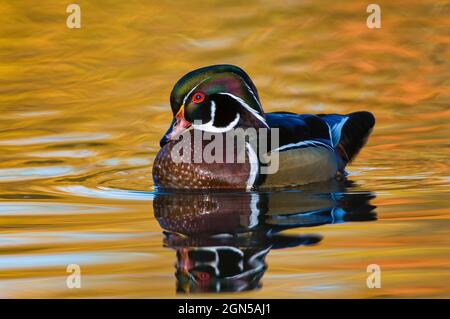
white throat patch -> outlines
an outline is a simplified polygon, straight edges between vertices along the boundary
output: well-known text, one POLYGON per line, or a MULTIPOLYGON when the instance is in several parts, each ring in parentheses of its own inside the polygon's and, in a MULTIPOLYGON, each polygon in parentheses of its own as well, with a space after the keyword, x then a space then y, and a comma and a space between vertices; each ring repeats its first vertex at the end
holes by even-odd
POLYGON ((216 111, 216 105, 214 101, 211 101, 211 120, 208 122, 204 124, 196 124, 194 123, 192 124, 193 128, 207 132, 216 133, 221 133, 226 132, 232 129, 236 126, 240 119, 240 115, 238 112, 235 119, 229 124, 225 127, 218 127, 214 126, 215 115, 216 111))

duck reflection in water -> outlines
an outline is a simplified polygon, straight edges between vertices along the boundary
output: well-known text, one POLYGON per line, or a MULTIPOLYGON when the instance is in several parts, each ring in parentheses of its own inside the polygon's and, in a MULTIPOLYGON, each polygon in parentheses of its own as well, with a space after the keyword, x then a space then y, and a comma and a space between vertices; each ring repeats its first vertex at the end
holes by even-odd
POLYGON ((194 192, 158 193, 153 201, 155 216, 164 231, 164 246, 176 249, 176 279, 177 293, 236 292, 261 288, 261 279, 267 267, 265 258, 271 249, 279 249, 318 244, 322 238, 319 234, 288 235, 282 232, 289 229, 355 221, 370 221, 376 219, 375 207, 369 203, 375 196, 370 192, 346 193, 350 181, 340 182, 336 181, 331 183, 310 186, 301 190, 293 190, 270 192, 251 192, 243 193, 221 192, 208 193, 194 192))

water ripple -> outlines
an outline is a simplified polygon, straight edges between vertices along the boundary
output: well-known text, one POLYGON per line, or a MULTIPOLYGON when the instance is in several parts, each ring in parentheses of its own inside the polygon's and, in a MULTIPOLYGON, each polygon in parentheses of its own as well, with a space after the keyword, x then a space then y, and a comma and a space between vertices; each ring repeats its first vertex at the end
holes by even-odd
POLYGON ((64 176, 76 173, 77 172, 73 167, 69 166, 46 166, 44 167, 18 168, 0 169, 0 181, 12 181, 29 180, 64 176))
POLYGON ((73 185, 71 186, 61 186, 57 187, 58 190, 78 196, 100 198, 110 199, 125 200, 136 200, 149 201, 153 200, 154 196, 153 192, 136 191, 128 190, 123 190, 107 188, 106 187, 90 188, 84 186, 78 185, 73 185))
POLYGON ((53 135, 34 137, 21 138, 17 139, 0 140, 0 145, 24 145, 43 144, 48 143, 71 142, 90 141, 97 140, 106 139, 110 137, 111 135, 107 133, 94 133, 84 134, 77 133, 73 134, 69 134, 53 135))

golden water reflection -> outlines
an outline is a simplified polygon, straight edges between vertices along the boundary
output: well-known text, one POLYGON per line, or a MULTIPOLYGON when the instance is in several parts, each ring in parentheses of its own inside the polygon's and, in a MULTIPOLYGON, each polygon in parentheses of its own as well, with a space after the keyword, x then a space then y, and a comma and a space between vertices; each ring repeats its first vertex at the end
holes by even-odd
MULTIPOLYGON (((320 223, 308 228, 295 226, 282 231, 284 237, 301 239, 312 234, 323 239, 314 244, 271 249, 263 259, 267 267, 258 282, 263 288, 219 296, 311 298, 338 297, 450 297, 449 152, 450 93, 449 86, 449 6, 447 1, 378 1, 382 11, 382 29, 371 30, 366 27, 366 2, 298 1, 147 1, 81 1, 82 27, 77 31, 65 27, 66 4, 53 1, 0 1, 2 24, 0 31, 0 255, 0 297, 176 297, 175 252, 167 247, 190 247, 176 237, 163 235, 154 207, 162 198, 153 192, 151 177, 152 162, 171 117, 168 98, 172 86, 179 77, 197 67, 220 63, 237 64, 247 71, 257 86, 265 110, 307 113, 345 113, 367 109, 376 115, 377 124, 368 144, 348 169, 352 183, 343 190, 330 191, 346 198, 368 193, 376 195, 368 204, 376 207, 377 220, 372 222, 320 223), (66 266, 72 263, 78 263, 82 270, 82 289, 68 289, 66 266), (382 268, 382 289, 368 289, 366 266, 375 263, 382 268)), ((287 214, 314 210, 301 199, 309 187, 302 187, 276 205, 269 194, 269 211, 281 203, 293 209, 287 214)), ((277 244, 264 236, 253 248, 262 249, 277 244)), ((252 210, 240 206, 244 217, 252 210)), ((259 225, 270 228, 270 219, 259 225)), ((333 207, 333 199, 328 199, 327 207, 333 207)))

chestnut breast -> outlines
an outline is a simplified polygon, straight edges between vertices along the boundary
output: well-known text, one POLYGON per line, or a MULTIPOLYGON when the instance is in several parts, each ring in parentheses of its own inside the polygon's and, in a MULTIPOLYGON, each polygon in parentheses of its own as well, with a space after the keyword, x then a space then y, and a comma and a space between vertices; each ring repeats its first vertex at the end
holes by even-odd
MULTIPOLYGON (((217 153, 214 150, 211 152, 216 160, 210 163, 205 161, 204 151, 206 146, 213 141, 201 139, 200 141, 194 139, 194 129, 184 134, 190 134, 190 140, 186 148, 182 148, 176 143, 181 143, 183 139, 175 141, 170 141, 161 148, 155 159, 153 169, 153 177, 155 185, 163 188, 192 189, 246 189, 251 170, 247 152, 245 154, 245 162, 239 164, 235 159, 231 162, 225 162, 226 158, 226 147, 225 143, 218 143, 217 145, 222 144, 221 152, 216 149, 217 153), (184 161, 179 161, 179 155, 184 156, 184 161), (190 149, 189 155, 183 154, 190 149), (178 156, 175 160, 171 156, 178 156)), ((238 152, 235 146, 234 155, 238 152)), ((227 141, 223 133, 223 141, 227 141)))

